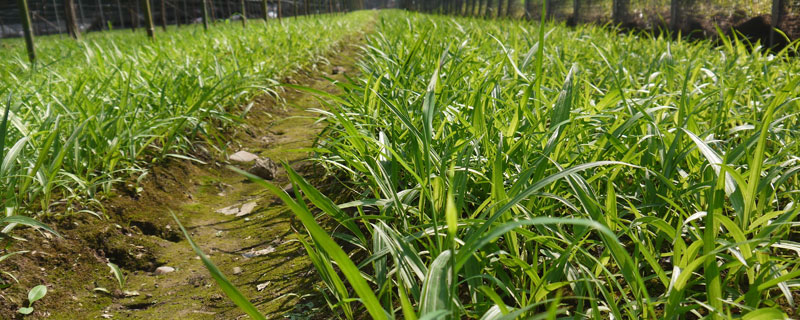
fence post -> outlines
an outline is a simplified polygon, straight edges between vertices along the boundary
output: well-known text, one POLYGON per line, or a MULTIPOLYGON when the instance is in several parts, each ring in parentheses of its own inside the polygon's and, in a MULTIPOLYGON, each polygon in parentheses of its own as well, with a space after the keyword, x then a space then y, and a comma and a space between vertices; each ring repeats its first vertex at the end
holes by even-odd
MULTIPOLYGON (((138 14, 137 16, 136 12, 132 6, 129 6, 128 11, 129 9, 130 17, 130 27, 132 32, 135 32, 135 30, 138 24, 138 22, 135 23, 136 19, 138 19, 138 14)), ((134 4, 137 1, 133 1, 134 4)))
POLYGON ((282 0, 277 0, 277 14, 279 22, 283 23, 282 22, 282 6, 281 4, 282 0))
POLYGON ((524 6, 525 8, 525 16, 527 20, 532 20, 533 2, 533 0, 524 0, 525 2, 524 6))
POLYGON ((573 3, 573 20, 576 25, 579 23, 580 19, 580 7, 581 1, 579 0, 574 0, 573 3))
POLYGON ((268 22, 268 13, 269 13, 268 9, 268 5, 267 0, 262 0, 262 4, 263 18, 265 23, 268 22))
POLYGON ((629 0, 613 0, 613 7, 612 11, 613 21, 618 24, 623 22, 627 19, 627 15, 628 7, 629 0))
POLYGON ((202 2, 202 11, 203 17, 202 21, 203 21, 204 30, 208 30, 208 21, 209 17, 208 6, 207 0, 201 0, 202 2))
POLYGON ((475 15, 476 1, 478 0, 470 0, 469 6, 468 9, 468 15, 474 17, 475 15))
MULTIPOLYGON (((57 33, 61 33, 61 23, 57 8, 57 4, 55 0, 52 1, 56 20, 56 31, 57 33)), ((0 33, 2 33, 2 29, 0 27, 0 33)), ((1 34, 0 37, 2 36, 1 34)))
POLYGON ((36 59, 36 54, 34 44, 34 38, 29 11, 27 0, 18 0, 19 11, 21 17, 23 29, 26 45, 29 61, 32 63, 34 63, 36 59))
POLYGON ((771 19, 771 25, 769 39, 769 47, 772 48, 774 47, 776 34, 775 30, 781 22, 782 11, 783 1, 781 0, 772 0, 771 19))
POLYGON ((161 12, 161 21, 162 29, 163 31, 167 31, 167 18, 166 9, 165 0, 160 0, 161 12))
POLYGON ((120 1, 121 0, 116 0, 117 10, 120 25, 119 26, 120 28, 124 27, 124 19, 122 11, 122 7, 120 1))
MULTIPOLYGON (((182 0, 182 4, 183 8, 182 12, 183 12, 184 23, 187 24, 191 24, 194 22, 188 20, 190 16, 188 13, 188 10, 186 0, 182 0)), ((193 8, 194 10, 194 6, 192 6, 193 8)))
POLYGON ((217 8, 213 1, 214 0, 206 0, 208 1, 210 12, 209 10, 210 16, 210 22, 214 24, 216 23, 217 19, 216 20, 217 14, 217 8))
POLYGON ((84 13, 83 6, 81 0, 78 0, 78 4, 77 6, 78 10, 77 11, 80 18, 80 21, 84 21, 85 23, 86 19, 84 13))
POLYGON ((153 20, 151 7, 150 2, 150 0, 143 0, 144 4, 145 14, 147 26, 146 24, 146 30, 149 38, 154 39, 155 36, 154 31, 154 24, 153 20))
POLYGON ((131 0, 133 4, 134 8, 135 11, 131 14, 136 14, 134 15, 135 19, 135 26, 133 30, 135 31, 136 28, 140 27, 140 20, 139 18, 141 7, 140 1, 136 0, 131 0))
POLYGON ((99 0, 97 0, 98 12, 99 10, 100 18, 100 28, 101 30, 105 29, 106 20, 103 8, 103 5, 101 1, 99 0))
POLYGON ((77 21, 76 11, 75 9, 74 0, 65 0, 65 10, 66 18, 67 30, 71 37, 77 40, 80 40, 80 30, 77 21))
POLYGON ((173 2, 171 2, 171 6, 173 7, 175 21, 176 23, 176 27, 178 27, 178 29, 181 25, 180 10, 177 3, 173 2))
POLYGON ((680 8, 681 2, 680 0, 671 0, 670 5, 670 23, 669 25, 671 30, 676 30, 680 27, 680 23, 679 23, 681 12, 680 8))
POLYGON ((246 5, 245 0, 241 0, 241 16, 243 28, 246 28, 247 26, 246 5))

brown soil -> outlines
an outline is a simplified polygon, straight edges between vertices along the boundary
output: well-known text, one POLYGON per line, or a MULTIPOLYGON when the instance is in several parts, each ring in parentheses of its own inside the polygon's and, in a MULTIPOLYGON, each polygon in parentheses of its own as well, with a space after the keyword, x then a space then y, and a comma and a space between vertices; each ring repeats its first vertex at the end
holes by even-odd
MULTIPOLYGON (((310 108, 323 108, 322 103, 310 94, 288 89, 277 99, 265 96, 254 98, 242 125, 222 135, 229 138, 221 153, 199 144, 197 157, 208 164, 176 159, 154 166, 140 183, 133 179, 115 187, 114 193, 101 203, 105 220, 82 213, 55 215, 46 219, 64 238, 51 237, 28 229, 14 234, 28 240, 23 244, 15 240, 3 253, 26 249, 31 252, 14 256, 3 262, 3 269, 20 281, 0 291, 0 319, 21 318, 16 309, 27 305, 27 289, 42 283, 48 287, 48 295, 34 304, 35 312, 25 318, 72 319, 236 319, 245 317, 222 292, 184 239, 170 213, 175 212, 195 241, 239 289, 269 318, 281 318, 288 313, 320 318, 327 308, 316 290, 320 283, 293 229, 301 228, 291 212, 272 195, 227 168, 226 155, 243 150, 284 162, 307 175, 312 174, 306 161, 307 152, 322 127, 314 122, 318 115, 305 111, 310 108), (236 217, 216 213, 216 209, 253 201, 259 204, 250 215, 236 217), (109 271, 107 261, 119 265, 127 276, 126 286, 122 289, 109 271), (153 271, 160 266, 174 267, 175 272, 156 276, 153 271), (267 248, 265 255, 247 258, 242 254, 267 248), (241 268, 241 274, 232 274, 235 267, 241 268)), ((349 35, 325 57, 284 79, 284 81, 332 93, 341 92, 329 79, 344 81, 355 75, 358 44, 363 42, 363 34, 349 35)), ((285 172, 281 172, 273 184, 282 185, 287 183, 285 172)), ((14 281, 7 275, 2 275, 8 284, 14 281)), ((249 103, 238 108, 243 112, 249 103)))

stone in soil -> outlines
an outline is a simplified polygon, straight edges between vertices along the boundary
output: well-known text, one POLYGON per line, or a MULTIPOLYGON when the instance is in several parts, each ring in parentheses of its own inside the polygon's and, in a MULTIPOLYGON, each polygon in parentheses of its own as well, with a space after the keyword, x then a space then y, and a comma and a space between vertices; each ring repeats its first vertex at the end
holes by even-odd
POLYGON ((241 274, 243 271, 241 267, 234 267, 233 270, 233 274, 236 275, 241 274))
POLYGON ((269 246, 265 248, 257 251, 248 252, 241 255, 246 258, 251 258, 266 255, 275 251, 275 247, 269 246))
POLYGON ((163 266, 156 268, 155 273, 157 275, 162 275, 173 272, 176 270, 172 267, 166 266, 163 266))
POLYGON ((252 153, 245 151, 240 151, 235 153, 229 157, 229 160, 237 162, 241 162, 245 163, 254 161, 258 160, 258 156, 252 153))
POLYGON ((285 192, 292 197, 295 197, 296 195, 292 184, 287 184, 282 188, 284 192, 285 192))
POLYGON ((226 215, 231 215, 239 213, 239 209, 238 206, 234 205, 232 206, 231 206, 223 208, 216 210, 217 213, 220 213, 226 215))
POLYGON ((278 168, 276 164, 272 160, 268 158, 264 158, 262 159, 256 159, 255 163, 248 171, 248 172, 261 178, 267 180, 272 180, 276 177, 278 168))
POLYGON ((334 66, 332 69, 332 74, 334 75, 338 74, 343 73, 345 72, 345 68, 344 68, 340 66, 334 66))
POLYGON ((251 213, 255 208, 257 204, 257 202, 253 201, 254 202, 249 202, 244 204, 238 211, 238 213, 236 213, 236 217, 240 217, 251 213))
POLYGON ((265 289, 270 283, 272 282, 268 281, 257 285, 257 291, 259 291, 259 292, 265 289))

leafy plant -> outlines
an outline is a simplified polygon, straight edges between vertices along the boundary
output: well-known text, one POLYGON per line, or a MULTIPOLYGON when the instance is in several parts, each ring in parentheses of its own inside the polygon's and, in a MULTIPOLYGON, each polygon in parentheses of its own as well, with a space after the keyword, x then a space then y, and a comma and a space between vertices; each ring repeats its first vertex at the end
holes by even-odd
POLYGON ((39 300, 45 296, 47 292, 47 287, 43 285, 38 285, 29 290, 28 295, 28 307, 19 308, 18 313, 25 315, 31 314, 34 310, 33 303, 39 300))
POLYGON ((655 35, 617 33, 607 28, 585 25, 571 29, 556 25, 410 14, 385 12, 374 36, 370 36, 360 64, 364 78, 340 86, 345 93, 341 98, 318 93, 331 103, 320 114, 327 125, 315 158, 333 174, 346 177, 362 193, 351 203, 335 204, 287 168, 292 182, 304 192, 294 200, 271 188, 300 216, 314 209, 305 207, 306 201, 339 225, 329 237, 352 249, 356 271, 339 261, 327 238, 322 238, 309 221, 302 219, 310 237, 305 246, 326 287, 330 306, 346 318, 355 318, 359 308, 374 309, 376 299, 387 318, 525 318, 564 314, 590 318, 784 317, 793 307, 800 270, 796 228, 800 142, 800 63, 785 51, 773 56, 747 47, 734 38, 721 49, 707 42, 674 41, 655 35), (361 294, 350 275, 359 274, 375 294, 361 294))
POLYGON ((304 64, 312 62, 344 36, 361 29, 369 12, 342 16, 303 17, 281 24, 254 24, 245 30, 237 25, 220 25, 204 33, 201 26, 187 26, 162 35, 155 41, 148 41, 144 34, 133 34, 119 30, 87 34, 80 43, 56 36, 37 37, 40 64, 34 69, 26 61, 24 44, 19 38, 3 42, 6 47, 0 54, 0 97, 4 105, 5 120, 0 131, 0 142, 5 144, 7 151, 1 155, 0 180, 0 202, 22 214, 31 214, 34 207, 49 213, 51 204, 58 202, 89 204, 95 211, 100 211, 97 199, 111 191, 116 182, 145 174, 149 164, 171 158, 191 159, 198 141, 211 148, 226 148, 226 141, 219 133, 227 126, 237 124, 240 116, 234 106, 260 94, 276 95, 280 90, 276 79, 304 64))
POLYGON ((127 278, 122 271, 116 264, 109 262, 108 261, 107 265, 110 269, 110 271, 114 277, 118 282, 120 289, 120 290, 124 290, 127 278))
POLYGON ((585 25, 571 28, 545 23, 536 25, 523 21, 491 21, 386 11, 364 49, 360 65, 363 78, 338 84, 345 94, 337 96, 308 89, 330 103, 318 112, 327 126, 317 146, 315 159, 331 173, 346 178, 360 194, 351 202, 337 204, 286 165, 296 197, 269 183, 245 174, 282 199, 306 227, 300 239, 326 288, 325 297, 337 316, 353 320, 366 312, 371 318, 442 319, 592 318, 639 319, 727 318, 760 319, 787 318, 787 312, 794 313, 800 267, 797 221, 800 190, 800 62, 783 51, 773 55, 750 49, 737 39, 724 39, 722 48, 707 42, 674 41, 658 35, 616 32, 613 28, 585 25), (328 233, 315 219, 317 211, 338 226, 328 233))

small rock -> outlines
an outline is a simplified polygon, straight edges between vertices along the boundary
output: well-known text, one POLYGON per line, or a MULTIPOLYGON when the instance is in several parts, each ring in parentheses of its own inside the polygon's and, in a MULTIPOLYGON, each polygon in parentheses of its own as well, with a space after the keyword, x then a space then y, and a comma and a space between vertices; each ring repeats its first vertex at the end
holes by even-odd
POLYGON ((247 258, 251 258, 266 255, 275 251, 275 247, 269 246, 265 248, 257 251, 249 252, 242 254, 243 257, 247 258))
POLYGON ((293 197, 297 196, 296 195, 292 184, 287 184, 282 188, 284 192, 286 192, 289 196, 293 197))
POLYGON ((335 75, 340 73, 344 73, 346 69, 340 66, 334 66, 332 69, 332 74, 335 75))
POLYGON ((262 136, 259 140, 263 145, 265 147, 271 145, 274 140, 272 137, 268 136, 262 136))
POLYGON ((252 153, 245 151, 239 151, 229 157, 229 160, 239 162, 243 162, 245 163, 255 161, 259 158, 258 156, 252 153))
POLYGON ((224 298, 221 294, 217 293, 213 294, 208 298, 212 301, 220 301, 224 299, 224 298))
POLYGON ((126 297, 131 297, 138 296, 141 294, 137 291, 123 291, 123 295, 126 297))
POLYGON ((276 164, 272 160, 268 158, 262 159, 256 159, 255 164, 247 171, 250 173, 259 177, 263 179, 270 180, 274 179, 276 177, 278 168, 276 164))
POLYGON ((257 291, 259 291, 259 292, 265 289, 270 283, 270 281, 268 281, 257 285, 257 291))
POLYGON ((253 201, 254 202, 249 202, 244 204, 239 210, 239 211, 236 215, 236 217, 240 217, 251 213, 255 208, 257 204, 257 202, 253 201))
POLYGON ((241 267, 234 267, 233 270, 233 274, 236 275, 241 274, 243 271, 241 267))
POLYGON ((234 205, 235 206, 231 206, 216 210, 217 213, 220 213, 226 215, 233 215, 239 213, 239 209, 238 207, 234 205))
POLYGON ((172 267, 166 266, 161 266, 156 269, 155 272, 156 275, 162 275, 173 272, 176 270, 172 267))

